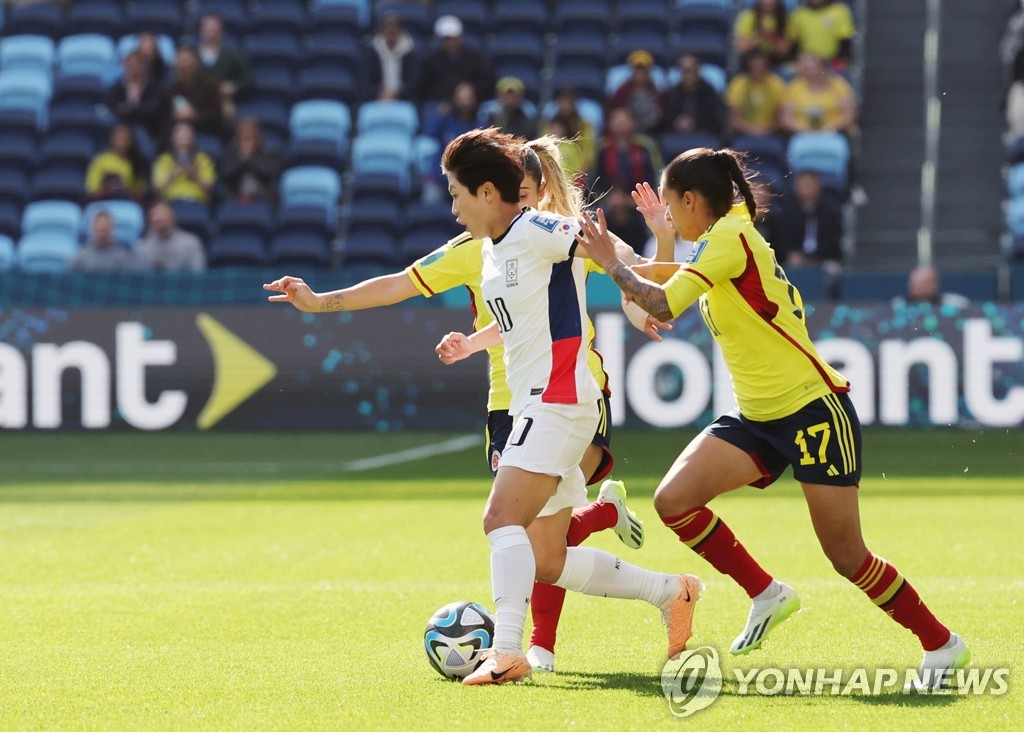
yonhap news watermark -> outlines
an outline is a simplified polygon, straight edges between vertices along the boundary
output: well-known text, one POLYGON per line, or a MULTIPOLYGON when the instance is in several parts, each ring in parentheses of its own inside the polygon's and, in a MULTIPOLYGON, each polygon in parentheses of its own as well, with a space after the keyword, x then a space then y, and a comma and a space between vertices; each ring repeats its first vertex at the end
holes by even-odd
POLYGON ((728 693, 739 696, 864 696, 934 694, 969 696, 1002 696, 1009 691, 1010 668, 991 668, 973 667, 944 671, 936 678, 917 669, 875 668, 836 669, 832 668, 787 668, 765 667, 733 668, 723 673, 719 654, 715 648, 702 647, 681 653, 678 658, 668 661, 663 668, 661 677, 662 689, 672 714, 678 717, 687 717, 713 704, 726 686, 730 687, 728 693))

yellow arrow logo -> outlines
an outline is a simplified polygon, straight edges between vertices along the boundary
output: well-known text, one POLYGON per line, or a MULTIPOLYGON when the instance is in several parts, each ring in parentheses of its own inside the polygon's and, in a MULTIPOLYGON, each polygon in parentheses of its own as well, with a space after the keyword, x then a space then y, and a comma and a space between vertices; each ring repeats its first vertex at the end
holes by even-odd
POLYGON ((208 430, 276 376, 277 368, 273 363, 208 314, 200 313, 196 318, 197 325, 210 347, 214 358, 214 384, 211 395, 197 419, 197 427, 201 430, 208 430))

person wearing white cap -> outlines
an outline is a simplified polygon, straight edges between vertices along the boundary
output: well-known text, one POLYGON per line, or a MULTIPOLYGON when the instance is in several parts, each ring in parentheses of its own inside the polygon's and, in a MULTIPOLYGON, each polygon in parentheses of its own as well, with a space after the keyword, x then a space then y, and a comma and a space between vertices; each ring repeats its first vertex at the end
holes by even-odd
POLYGON ((439 113, 444 114, 449 100, 456 85, 461 82, 470 82, 476 91, 478 98, 485 99, 491 96, 495 84, 494 76, 484 58, 478 51, 464 43, 462 22, 454 15, 442 15, 435 21, 434 32, 438 44, 436 49, 425 58, 420 81, 419 96, 420 103, 429 102, 436 103, 439 113))

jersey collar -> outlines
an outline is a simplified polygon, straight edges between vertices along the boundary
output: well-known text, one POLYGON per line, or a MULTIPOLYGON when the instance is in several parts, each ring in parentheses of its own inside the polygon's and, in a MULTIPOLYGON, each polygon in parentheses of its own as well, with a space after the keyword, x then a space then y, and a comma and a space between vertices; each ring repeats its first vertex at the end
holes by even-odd
POLYGON ((520 212, 510 223, 509 225, 503 233, 497 237, 492 239, 492 244, 495 245, 499 244, 508 234, 514 226, 528 209, 530 207, 523 207, 520 212))

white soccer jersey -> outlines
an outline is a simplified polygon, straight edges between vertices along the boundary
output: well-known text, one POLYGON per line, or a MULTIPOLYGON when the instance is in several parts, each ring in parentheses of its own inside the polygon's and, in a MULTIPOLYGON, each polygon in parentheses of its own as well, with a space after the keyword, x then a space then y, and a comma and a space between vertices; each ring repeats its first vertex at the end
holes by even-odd
POLYGON ((541 212, 527 206, 504 234, 494 241, 488 238, 483 241, 482 291, 487 307, 496 320, 503 337, 507 378, 512 398, 509 412, 518 415, 530 402, 573 404, 595 401, 602 395, 587 365, 585 274, 585 261, 573 256, 579 225, 573 218, 541 212))

